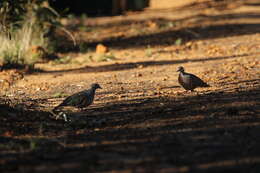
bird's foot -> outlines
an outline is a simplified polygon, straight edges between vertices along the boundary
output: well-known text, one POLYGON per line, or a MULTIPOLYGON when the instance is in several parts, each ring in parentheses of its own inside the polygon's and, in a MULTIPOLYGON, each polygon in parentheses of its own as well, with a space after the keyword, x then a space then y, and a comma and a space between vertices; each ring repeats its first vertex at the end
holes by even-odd
POLYGON ((66 114, 64 113, 62 113, 62 117, 63 117, 65 122, 71 121, 72 120, 68 119, 66 114))
POLYGON ((184 93, 187 94, 192 93, 194 91, 192 90, 185 90, 184 93))
POLYGON ((200 92, 199 92, 195 90, 194 92, 196 96, 201 96, 200 92))
POLYGON ((70 121, 68 118, 66 113, 62 112, 60 112, 57 114, 52 111, 50 111, 50 112, 56 120, 61 119, 62 119, 66 122, 70 121))
POLYGON ((68 118, 67 114, 63 112, 61 112, 58 114, 59 118, 63 119, 65 122, 70 122, 71 120, 72 119, 68 118))
POLYGON ((56 121, 59 117, 58 113, 57 115, 53 110, 48 111, 51 113, 55 120, 56 118, 56 121))

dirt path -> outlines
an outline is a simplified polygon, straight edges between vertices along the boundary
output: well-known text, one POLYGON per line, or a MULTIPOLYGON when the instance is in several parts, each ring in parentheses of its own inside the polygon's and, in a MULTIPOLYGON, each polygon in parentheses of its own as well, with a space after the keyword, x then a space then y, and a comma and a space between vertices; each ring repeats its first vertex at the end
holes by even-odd
POLYGON ((179 9, 153 10, 121 16, 87 19, 86 22, 78 20, 66 21, 76 34, 81 46, 87 45, 87 52, 81 47, 80 50, 60 53, 65 63, 59 61, 36 65, 37 71, 19 78, 8 90, 2 91, 1 101, 0 144, 0 172, 191 172, 223 172, 224 170, 246 172, 257 172, 260 168, 260 108, 260 14, 259 5, 253 0, 243 4, 239 1, 226 6, 206 6, 199 3, 179 9), (98 83, 104 88, 97 91, 95 103, 82 112, 72 109, 66 110, 71 122, 55 120, 48 111, 62 101, 66 96, 87 88, 93 81, 98 83), (197 93, 185 92, 177 83, 177 66, 184 66, 187 71, 194 73, 210 84, 210 88, 197 89, 197 93), (109 52, 102 56, 95 53, 94 48, 100 42, 109 48, 109 52), (9 103, 9 107, 2 103, 9 103))

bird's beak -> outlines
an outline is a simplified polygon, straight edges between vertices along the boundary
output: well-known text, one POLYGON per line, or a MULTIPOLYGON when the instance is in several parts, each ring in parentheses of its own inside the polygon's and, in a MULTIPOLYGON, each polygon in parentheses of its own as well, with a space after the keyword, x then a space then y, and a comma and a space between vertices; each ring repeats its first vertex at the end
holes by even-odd
POLYGON ((179 72, 180 70, 179 69, 175 72, 179 72))
POLYGON ((102 89, 102 87, 100 85, 98 88, 102 89))

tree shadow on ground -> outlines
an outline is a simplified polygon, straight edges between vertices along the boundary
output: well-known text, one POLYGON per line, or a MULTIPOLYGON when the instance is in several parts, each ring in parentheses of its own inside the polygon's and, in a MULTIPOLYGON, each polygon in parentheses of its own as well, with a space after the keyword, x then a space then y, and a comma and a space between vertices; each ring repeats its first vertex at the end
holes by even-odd
MULTIPOLYGON (((260 169, 260 152, 259 148, 260 140, 260 109, 258 105, 260 98, 260 89, 258 85, 256 88, 247 91, 229 92, 209 92, 198 95, 188 95, 179 97, 171 96, 162 96, 147 98, 140 98, 108 103, 102 106, 92 108, 84 112, 80 113, 82 117, 79 122, 72 122, 64 126, 65 130, 57 129, 50 129, 46 127, 43 131, 43 135, 52 131, 59 134, 59 137, 52 135, 51 139, 55 141, 59 145, 40 145, 41 150, 35 150, 21 153, 7 152, 0 154, 1 158, 5 158, 5 162, 1 166, 1 172, 22 170, 25 172, 29 172, 37 170, 37 172, 69 172, 73 171, 84 172, 121 171, 140 172, 205 172, 236 171, 243 172, 247 171, 256 172, 260 169), (70 132, 62 136, 62 131, 66 131, 70 132)), ((57 126, 63 123, 57 122, 57 126)))
POLYGON ((179 38, 181 38, 183 43, 194 40, 202 40, 220 38, 235 36, 244 35, 254 34, 259 33, 260 27, 260 23, 253 23, 249 24, 221 24, 199 27, 201 26, 181 28, 180 30, 168 31, 156 33, 142 35, 134 36, 127 38, 114 38, 101 41, 93 42, 89 43, 89 47, 95 47, 96 45, 101 43, 107 45, 112 48, 116 49, 139 48, 141 46, 145 46, 149 45, 152 46, 156 46, 161 45, 159 46, 175 45, 175 41, 179 38))
POLYGON ((211 61, 234 58, 245 57, 250 56, 255 54, 253 53, 251 54, 245 54, 226 56, 211 57, 205 58, 188 59, 176 60, 172 60, 152 61, 144 61, 132 63, 131 62, 127 63, 117 63, 105 65, 95 66, 88 66, 75 69, 64 70, 60 70, 50 71, 51 70, 46 71, 39 69, 35 69, 34 72, 43 73, 50 73, 56 74, 56 73, 60 74, 69 73, 84 73, 99 72, 118 71, 132 69, 137 68, 140 66, 144 67, 155 66, 169 65, 185 63, 190 62, 204 62, 211 61))
MULTIPOLYGON (((260 17, 260 13, 248 12, 242 13, 233 13, 213 15, 196 14, 196 15, 174 20, 162 17, 157 18, 153 17, 148 17, 144 20, 145 19, 128 19, 121 21, 111 22, 106 24, 93 26, 95 27, 99 27, 103 29, 107 29, 113 27, 118 28, 127 26, 132 27, 132 25, 139 25, 145 28, 148 21, 151 21, 158 24, 159 28, 154 32, 149 32, 141 34, 131 36, 122 36, 107 38, 102 40, 86 41, 82 40, 82 43, 94 48, 97 44, 101 43, 106 45, 111 48, 116 49, 138 48, 149 45, 151 46, 164 45, 174 45, 177 38, 181 38, 183 43, 194 40, 202 40, 220 38, 235 36, 254 34, 259 33, 260 27, 259 22, 241 23, 242 22, 229 23, 233 20, 237 20, 256 19, 260 17), (188 21, 192 21, 190 25, 182 27, 177 26, 180 24, 190 22, 188 21), (173 27, 166 27, 170 23, 177 25, 173 27), (222 22, 224 24, 219 24, 222 22)), ((64 45, 59 51, 63 52, 72 51, 80 52, 79 48, 64 49, 64 45)), ((78 32, 77 29, 81 26, 75 27, 74 25, 72 29, 78 32)))
MULTIPOLYGON (((165 26, 166 23, 173 22, 177 23, 181 22, 190 21, 188 20, 196 21, 196 23, 203 22, 208 22, 213 21, 215 22, 220 21, 224 19, 230 20, 235 19, 258 19, 260 16, 260 14, 252 12, 248 12, 242 13, 244 12, 240 13, 235 13, 221 14, 215 15, 197 14, 192 16, 184 17, 179 19, 173 20, 167 19, 169 18, 160 17, 154 18, 156 17, 148 17, 144 20, 143 18, 139 19, 127 19, 116 21, 108 22, 104 24, 90 24, 90 26, 99 27, 103 29, 108 29, 112 27, 119 27, 130 26, 133 24, 144 24, 148 21, 151 21, 159 24, 159 26, 165 26)), ((71 29, 77 32, 80 25, 73 25, 71 29)))
MULTIPOLYGON (((49 128, 53 128, 54 125, 56 129, 63 129, 63 126, 58 126, 56 121, 52 118, 51 113, 47 111, 41 110, 34 109, 36 103, 32 103, 32 101, 30 100, 25 100, 21 101, 15 100, 7 100, 3 98, 0 98, 0 111, 1 109, 0 116, 1 119, 0 124, 0 134, 3 134, 10 131, 12 133, 9 135, 38 135, 41 130, 41 128, 47 125, 49 128), (47 124, 44 123, 47 122, 47 124)), ((41 101, 37 101, 39 105, 39 103, 41 101)))

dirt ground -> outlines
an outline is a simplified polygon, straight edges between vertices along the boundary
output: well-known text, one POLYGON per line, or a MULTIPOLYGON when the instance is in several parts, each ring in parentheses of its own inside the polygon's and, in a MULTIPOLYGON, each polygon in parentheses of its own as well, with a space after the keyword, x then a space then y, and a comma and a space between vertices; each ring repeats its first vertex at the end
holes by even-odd
POLYGON ((30 74, 24 74, 17 70, 5 70, 0 73, 1 96, 0 101, 0 172, 118 172, 161 172, 165 173, 200 172, 260 172, 260 24, 260 1, 245 0, 225 4, 221 1, 217 3, 200 1, 180 8, 168 9, 150 9, 140 12, 131 12, 121 16, 109 17, 64 19, 63 21, 76 37, 78 44, 76 49, 67 40, 59 39, 61 47, 57 54, 62 59, 43 63, 36 64, 35 71, 30 74), (94 82, 99 83, 103 89, 97 90, 94 104, 82 111, 72 108, 64 109, 70 122, 65 122, 61 117, 57 120, 48 112, 67 96, 87 88, 94 82), (212 86, 208 88, 199 88, 194 92, 186 92, 177 82, 178 73, 176 71, 179 66, 185 67, 186 71, 195 74, 212 86), (103 54, 94 52, 97 44, 104 44, 109 51, 103 54))

